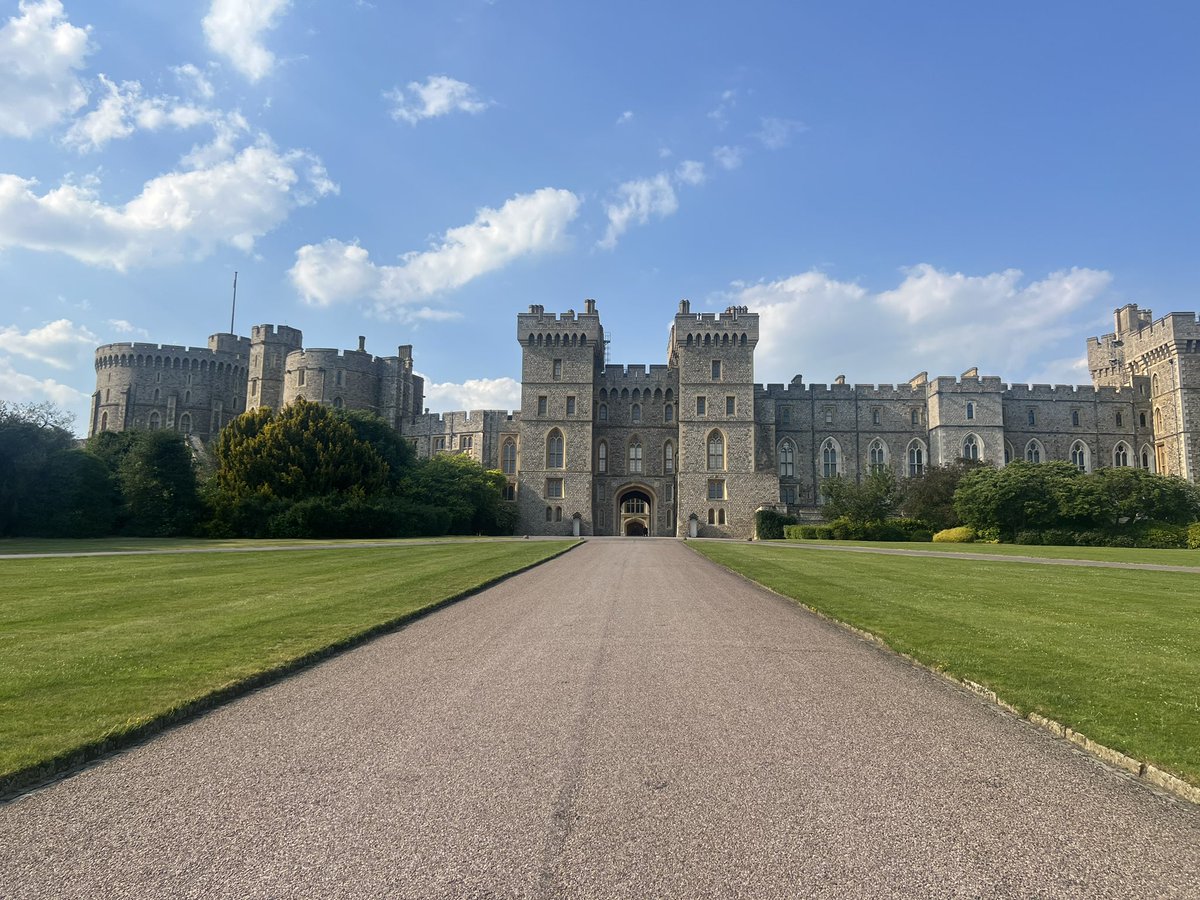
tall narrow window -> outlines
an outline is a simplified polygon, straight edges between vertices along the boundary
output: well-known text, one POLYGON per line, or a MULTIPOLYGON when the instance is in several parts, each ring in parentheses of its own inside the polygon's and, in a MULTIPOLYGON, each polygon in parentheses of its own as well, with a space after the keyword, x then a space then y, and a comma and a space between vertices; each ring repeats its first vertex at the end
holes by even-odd
POLYGON ((979 442, 975 435, 969 435, 964 439, 963 446, 962 458, 969 460, 979 460, 979 442))
POLYGON ((1036 414, 1034 409, 1031 408, 1027 410, 1027 422, 1028 426, 1036 426, 1036 414))
POLYGON ((554 379, 560 379, 562 376, 562 359, 554 359, 552 364, 553 368, 552 371, 554 379))
POLYGON ((551 469, 564 467, 564 441, 562 433, 555 428, 548 435, 546 446, 546 467, 551 469))
POLYGON ((548 405, 548 398, 545 396, 539 396, 537 400, 537 414, 544 417, 547 413, 548 405))
POLYGON ((340 369, 336 371, 335 382, 336 386, 344 386, 344 371, 340 369))
POLYGON ((186 435, 190 434, 192 429, 192 421, 189 413, 185 413, 181 415, 179 422, 179 428, 180 432, 186 435))
POLYGON ((573 396, 568 396, 566 400, 566 415, 569 417, 576 415, 576 398, 573 396))
POLYGON ((1080 415, 1079 410, 1071 410, 1072 425, 1076 427, 1080 425, 1080 415))
POLYGON ((882 414, 881 409, 875 407, 872 411, 872 424, 877 426, 881 425, 882 414))
POLYGON ((1027 444, 1025 455, 1026 461, 1032 463, 1040 463, 1042 460, 1042 449, 1039 441, 1033 440, 1027 444))
POLYGON ((822 447, 822 469, 823 477, 829 478, 839 475, 838 445, 831 439, 827 439, 822 447))
POLYGON ((148 424, 149 430, 158 430, 161 426, 161 418, 158 411, 152 411, 149 417, 148 424))
POLYGON ((726 510, 723 508, 719 508, 717 511, 717 525, 726 525, 726 510))
POLYGON ((709 434, 707 441, 707 467, 709 471, 720 471, 725 469, 725 448, 724 439, 721 433, 717 431, 714 431, 709 434))
POLYGON ((733 396, 726 396, 726 416, 734 416, 736 413, 736 398, 733 396))
POLYGON ((721 500, 726 499, 725 486, 725 479, 708 479, 708 485, 707 496, 709 500, 721 500))
POLYGON ((597 471, 602 474, 607 473, 608 455, 608 447, 606 441, 601 441, 598 446, 597 451, 597 471))
POLYGON ((674 408, 672 404, 669 403, 664 406, 664 422, 671 423, 674 418, 674 408))
POLYGON ((791 478, 795 476, 795 449, 793 443, 789 440, 785 440, 780 444, 779 453, 779 477, 791 478))
POLYGON ((664 444, 663 453, 663 468, 664 474, 669 475, 674 474, 675 468, 674 450, 672 442, 669 441, 664 444))
POLYGON ((908 469, 910 477, 921 476, 924 472, 924 460, 923 447, 918 441, 914 441, 909 445, 908 454, 908 469))
POLYGON ((834 411, 833 407, 828 406, 823 408, 824 419, 825 424, 833 424, 834 411))
POLYGON ((334 398, 332 402, 332 406, 336 409, 342 409, 344 405, 343 400, 340 396, 334 398))
POLYGON ((1117 427, 1122 427, 1123 422, 1122 413, 1118 410, 1115 415, 1115 423, 1117 427))
POLYGON ((638 474, 642 473, 643 453, 642 446, 640 442, 635 441, 629 445, 628 454, 628 474, 638 474))
POLYGON ((516 471, 517 457, 515 441, 511 439, 507 439, 502 446, 502 472, 507 475, 514 475, 516 471))
POLYGON ((607 404, 601 403, 598 408, 598 421, 608 421, 608 409, 607 404))
POLYGON ((975 405, 973 401, 968 401, 966 405, 965 418, 969 421, 975 419, 975 405))
POLYGON ((911 410, 911 424, 915 426, 919 425, 920 421, 919 416, 919 411, 915 408, 911 410))
POLYGON ((1070 454, 1071 462, 1082 472, 1088 472, 1088 452, 1085 444, 1081 441, 1077 441, 1072 444, 1070 454))
POLYGON ((886 464, 886 450, 882 441, 876 439, 869 445, 869 471, 873 473, 883 472, 886 464))
POLYGON ((1145 412, 1139 412, 1139 427, 1145 428, 1147 423, 1146 416, 1145 412))
POLYGON ((711 380, 716 381, 721 380, 722 372, 722 362, 719 360, 712 360, 711 365, 711 380))
POLYGON ((790 425, 791 421, 791 412, 790 407, 785 406, 780 409, 780 425, 790 425))
POLYGON ((1129 454, 1128 447, 1123 442, 1119 442, 1114 449, 1114 467, 1125 467, 1129 466, 1129 454))
POLYGON ((696 412, 697 416, 702 416, 706 415, 706 397, 702 396, 698 396, 696 399, 696 412))
POLYGON ((306 369, 301 367, 298 371, 297 380, 297 384, 300 386, 304 386, 306 382, 306 369))
POLYGON ((637 403, 633 403, 631 409, 631 422, 636 423, 640 423, 642 418, 641 411, 641 405, 637 403))
POLYGON ((108 418, 108 412, 103 412, 101 416, 100 425, 100 430, 103 431, 107 430, 108 418))

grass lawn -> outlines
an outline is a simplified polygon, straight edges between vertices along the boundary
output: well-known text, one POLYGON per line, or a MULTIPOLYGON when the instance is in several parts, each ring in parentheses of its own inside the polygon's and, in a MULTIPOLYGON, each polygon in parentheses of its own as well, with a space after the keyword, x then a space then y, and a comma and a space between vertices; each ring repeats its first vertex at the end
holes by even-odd
POLYGON ((987 561, 797 550, 732 543, 702 542, 688 544, 705 556, 828 615, 878 635, 892 647, 930 666, 985 685, 1024 713, 1037 712, 1072 727, 1096 741, 1168 770, 1200 786, 1200 579, 1195 574, 1101 568, 1025 565, 987 561))
POLYGON ((1200 566, 1200 550, 1052 546, 1003 544, 963 543, 839 541, 802 540, 798 541, 781 541, 772 543, 900 549, 934 552, 961 552, 985 555, 1094 560, 1181 566, 1200 566))
POLYGON ((562 551, 573 542, 517 541, 254 553, 0 560, 0 778, 127 732, 209 694, 419 610, 562 551))
POLYGON ((470 541, 476 538, 462 537, 446 537, 411 539, 369 539, 355 540, 333 539, 250 539, 164 538, 106 537, 90 539, 17 538, 0 539, 0 556, 8 554, 59 553, 76 553, 110 551, 159 551, 205 549, 233 549, 257 547, 289 547, 316 546, 394 543, 401 545, 415 542, 470 541))

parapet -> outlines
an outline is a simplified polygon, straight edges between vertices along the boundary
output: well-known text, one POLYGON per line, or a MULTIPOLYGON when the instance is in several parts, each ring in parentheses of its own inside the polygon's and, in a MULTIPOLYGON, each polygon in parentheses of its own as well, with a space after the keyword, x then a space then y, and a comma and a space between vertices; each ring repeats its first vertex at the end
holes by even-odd
POLYGON ((1071 402, 1076 403, 1098 401, 1128 401, 1134 393, 1131 387, 1105 386, 1078 385, 1018 384, 1011 385, 1005 384, 1003 388, 1003 399, 1015 402, 1071 402))
POLYGON ((951 376, 939 376, 929 381, 932 386, 930 393, 942 392, 953 393, 998 392, 1003 391, 1003 384, 999 376, 966 376, 958 378, 951 376))
POLYGON ((286 325, 261 324, 251 327, 251 340, 255 342, 274 343, 281 343, 297 349, 303 345, 302 331, 286 325))

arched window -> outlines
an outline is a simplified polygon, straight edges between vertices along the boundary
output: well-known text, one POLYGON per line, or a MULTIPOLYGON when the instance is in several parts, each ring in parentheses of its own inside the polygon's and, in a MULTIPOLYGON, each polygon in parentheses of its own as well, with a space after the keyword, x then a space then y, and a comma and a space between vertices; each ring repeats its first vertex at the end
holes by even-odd
POLYGON ((669 403, 664 406, 664 422, 672 422, 674 417, 673 405, 669 403))
POLYGON ((780 444, 779 453, 779 476, 782 477, 790 478, 795 476, 795 448, 793 444, 790 440, 785 440, 780 444))
POLYGON ((724 508, 717 509, 717 525, 726 525, 726 512, 724 508))
POLYGON ((161 418, 158 411, 154 411, 150 413, 148 421, 148 426, 150 430, 158 430, 161 426, 161 418))
POLYGON ((546 467, 550 469, 564 468, 564 441, 562 433, 557 429, 553 429, 549 434, 547 438, 546 449, 546 467))
POLYGON ((708 511, 708 524, 713 526, 716 522, 715 509, 711 508, 708 511))
POLYGON ((831 438, 826 440, 822 446, 822 472, 824 478, 835 477, 840 474, 839 448, 835 440, 831 438))
POLYGON ((1040 443, 1036 440, 1030 440, 1027 444, 1025 450, 1025 458, 1027 462, 1034 463, 1038 463, 1042 462, 1043 449, 1040 443))
POLYGON ((159 402, 160 398, 160 389, 156 388, 155 387, 153 395, 153 402, 159 402))
POLYGON ((642 446, 639 441, 635 440, 629 444, 628 453, 628 474, 638 474, 642 473, 643 453, 642 446))
POLYGON ((192 430, 192 421, 189 413, 183 413, 179 420, 179 428, 180 432, 186 435, 190 434, 192 430))
POLYGON ((712 431, 707 438, 707 470, 712 471, 719 471, 725 469, 725 445, 723 435, 718 431, 712 431))
POLYGON ((921 476, 924 472, 924 448, 920 441, 915 440, 909 443, 908 452, 908 472, 910 477, 921 476))
POLYGON ((1129 451, 1127 445, 1123 442, 1118 442, 1114 449, 1113 458, 1113 463, 1115 467, 1125 467, 1129 466, 1129 451))
POLYGON ((516 466, 517 458, 515 441, 511 439, 507 439, 502 446, 501 463, 502 461, 502 472, 507 475, 514 475, 516 472, 516 466))
POLYGON ((886 448, 883 442, 876 438, 869 446, 869 471, 872 473, 882 472, 886 466, 886 448))
POLYGON ((1071 445, 1070 457, 1072 464, 1076 466, 1080 471, 1085 472, 1089 471, 1089 456, 1087 446, 1081 441, 1076 441, 1071 445))
POLYGON ((607 442, 601 441, 597 448, 597 471, 600 473, 607 473, 608 457, 608 449, 607 442))
POLYGON ((1145 428, 1147 423, 1146 420, 1146 416, 1145 412, 1139 412, 1139 427, 1145 428))
POLYGON ((1012 445, 1009 441, 1005 440, 1004 443, 1004 464, 1007 465, 1013 461, 1015 457, 1015 452, 1012 445))
POLYGON ((1071 413, 1072 422, 1072 426, 1080 426, 1080 415, 1079 410, 1072 410, 1071 413))
POLYGON ((1153 471, 1153 467, 1154 457, 1148 444, 1147 445, 1143 445, 1140 456, 1141 460, 1141 468, 1148 471, 1153 471))
POLYGON ((641 423, 641 406, 637 403, 633 403, 631 410, 631 421, 634 423, 641 423))
POLYGON ((664 444, 663 453, 663 468, 664 474, 670 475, 674 474, 675 468, 674 450, 672 442, 668 441, 664 444))
POLYGON ((978 438, 974 434, 970 434, 963 440, 962 458, 969 460, 978 460, 980 456, 980 447, 978 438))
POLYGON ((100 430, 102 431, 107 430, 108 415, 107 412, 103 412, 101 417, 100 424, 100 430))
POLYGON ((975 419, 975 405, 973 401, 967 401, 966 407, 965 418, 969 421, 975 419))
POLYGON ((601 403, 598 408, 598 417, 599 421, 608 421, 608 408, 606 403, 601 403))
POLYGON ((1152 376, 1151 391, 1152 396, 1157 396, 1160 392, 1160 383, 1159 376, 1156 374, 1152 376))
POLYGON ((1157 436, 1163 436, 1163 430, 1162 413, 1161 408, 1154 408, 1154 428, 1157 436))
POLYGON ((332 404, 335 409, 342 409, 344 404, 342 398, 338 396, 333 399, 332 404))

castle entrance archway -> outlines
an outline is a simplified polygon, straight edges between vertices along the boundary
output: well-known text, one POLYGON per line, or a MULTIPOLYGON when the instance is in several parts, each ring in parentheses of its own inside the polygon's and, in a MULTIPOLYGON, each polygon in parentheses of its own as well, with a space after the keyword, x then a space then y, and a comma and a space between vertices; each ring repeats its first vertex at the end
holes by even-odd
POLYGON ((619 527, 618 534, 626 536, 648 536, 651 532, 653 505, 653 498, 649 491, 639 487, 633 487, 623 491, 618 495, 619 527))

